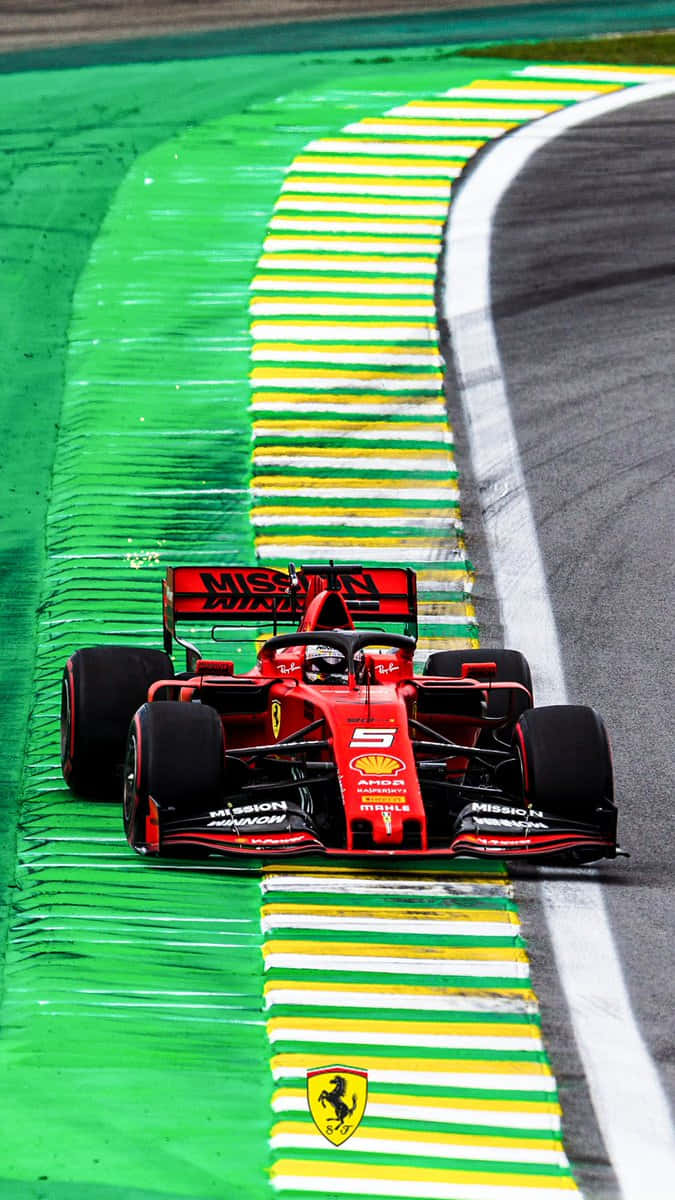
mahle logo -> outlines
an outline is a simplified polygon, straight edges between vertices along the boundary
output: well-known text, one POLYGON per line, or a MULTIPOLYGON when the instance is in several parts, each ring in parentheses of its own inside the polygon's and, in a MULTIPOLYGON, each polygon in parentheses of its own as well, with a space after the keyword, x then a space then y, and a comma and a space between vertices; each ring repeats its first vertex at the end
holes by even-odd
POLYGON ((368 1090, 368 1071, 342 1066, 328 1066, 307 1071, 307 1093, 309 1110, 315 1124, 323 1136, 335 1146, 340 1146, 355 1132, 365 1113, 368 1090))

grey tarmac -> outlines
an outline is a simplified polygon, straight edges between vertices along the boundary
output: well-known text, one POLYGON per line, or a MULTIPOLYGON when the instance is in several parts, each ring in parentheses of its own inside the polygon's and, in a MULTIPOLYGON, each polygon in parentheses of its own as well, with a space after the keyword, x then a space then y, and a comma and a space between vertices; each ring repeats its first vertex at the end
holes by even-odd
MULTIPOLYGON (((593 704, 605 717, 613 742, 622 842, 632 857, 598 869, 637 1024, 672 1100, 674 1088, 673 938, 672 729, 674 462, 675 279, 673 138, 675 101, 671 98, 634 106, 580 126, 534 155, 504 197, 493 230, 491 273, 493 313, 505 380, 559 635, 570 701, 593 704)), ((547 940, 538 891, 540 873, 518 866, 513 871, 549 1046, 565 1110, 566 1145, 588 1200, 614 1200, 618 1193, 595 1122, 547 940)), ((478 570, 478 613, 486 640, 499 639, 499 617, 452 377, 448 393, 452 419, 458 429, 470 542, 478 570)))

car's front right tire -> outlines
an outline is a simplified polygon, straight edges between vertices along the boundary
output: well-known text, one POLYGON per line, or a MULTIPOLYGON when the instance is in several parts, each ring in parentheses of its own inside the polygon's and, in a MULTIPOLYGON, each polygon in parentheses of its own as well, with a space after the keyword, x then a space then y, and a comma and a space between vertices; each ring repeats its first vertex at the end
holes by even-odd
POLYGON ((613 770, 608 736, 600 716, 591 707, 576 705, 553 705, 527 710, 521 714, 514 731, 513 746, 521 765, 524 802, 537 809, 571 819, 592 821, 597 809, 613 804, 613 770))

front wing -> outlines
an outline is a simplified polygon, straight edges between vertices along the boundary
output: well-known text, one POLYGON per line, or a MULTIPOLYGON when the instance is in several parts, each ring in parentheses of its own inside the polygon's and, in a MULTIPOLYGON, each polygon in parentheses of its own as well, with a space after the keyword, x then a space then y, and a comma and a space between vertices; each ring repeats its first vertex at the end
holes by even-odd
POLYGON ((595 823, 572 820, 553 814, 537 813, 534 817, 525 810, 505 804, 475 802, 465 805, 456 817, 449 819, 447 837, 437 836, 424 840, 421 848, 405 848, 398 846, 351 849, 345 844, 326 844, 311 815, 295 804, 280 800, 236 806, 225 804, 221 809, 182 815, 156 808, 160 828, 149 851, 162 854, 259 854, 284 855, 314 852, 328 855, 417 857, 421 856, 449 857, 560 859, 577 863, 616 857, 616 810, 599 809, 595 823))

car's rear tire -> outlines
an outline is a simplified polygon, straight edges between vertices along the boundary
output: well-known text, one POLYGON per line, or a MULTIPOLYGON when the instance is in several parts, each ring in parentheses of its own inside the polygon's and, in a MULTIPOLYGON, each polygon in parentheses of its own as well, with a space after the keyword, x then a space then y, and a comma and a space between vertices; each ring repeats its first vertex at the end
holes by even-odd
POLYGON ((130 844, 141 853, 157 853, 159 849, 159 830, 152 827, 150 797, 161 812, 170 811, 173 816, 189 815, 190 809, 196 807, 201 811, 222 805, 224 786, 224 744, 222 722, 216 710, 209 706, 196 703, 159 702, 143 704, 132 720, 128 735, 123 804, 125 833, 130 844))
POLYGON ((149 686, 158 679, 174 677, 173 663, 166 653, 152 649, 124 646, 98 646, 77 651, 68 660, 63 675, 61 698, 61 762, 64 778, 74 792, 83 796, 101 798, 121 798, 121 773, 129 724, 134 713, 146 699, 149 686))
POLYGON ((514 747, 521 762, 524 800, 536 809, 580 820, 590 820, 596 809, 613 802, 613 772, 609 741, 603 722, 594 709, 584 706, 560 705, 531 709, 521 714, 514 732, 514 747))
MULTIPOLYGON (((498 731, 498 736, 509 741, 517 720, 521 713, 533 705, 533 686, 529 665, 523 654, 516 650, 504 649, 465 649, 433 652, 428 658, 423 671, 424 675, 458 678, 462 676, 462 668, 475 663, 494 662, 496 666, 496 675, 489 677, 496 682, 512 682, 520 684, 527 689, 529 697, 520 691, 514 694, 513 720, 498 731)), ((491 718, 503 717, 507 715, 511 694, 504 689, 488 694, 487 716, 491 718)), ((485 731, 480 740, 481 745, 490 738, 489 731, 485 731)))

